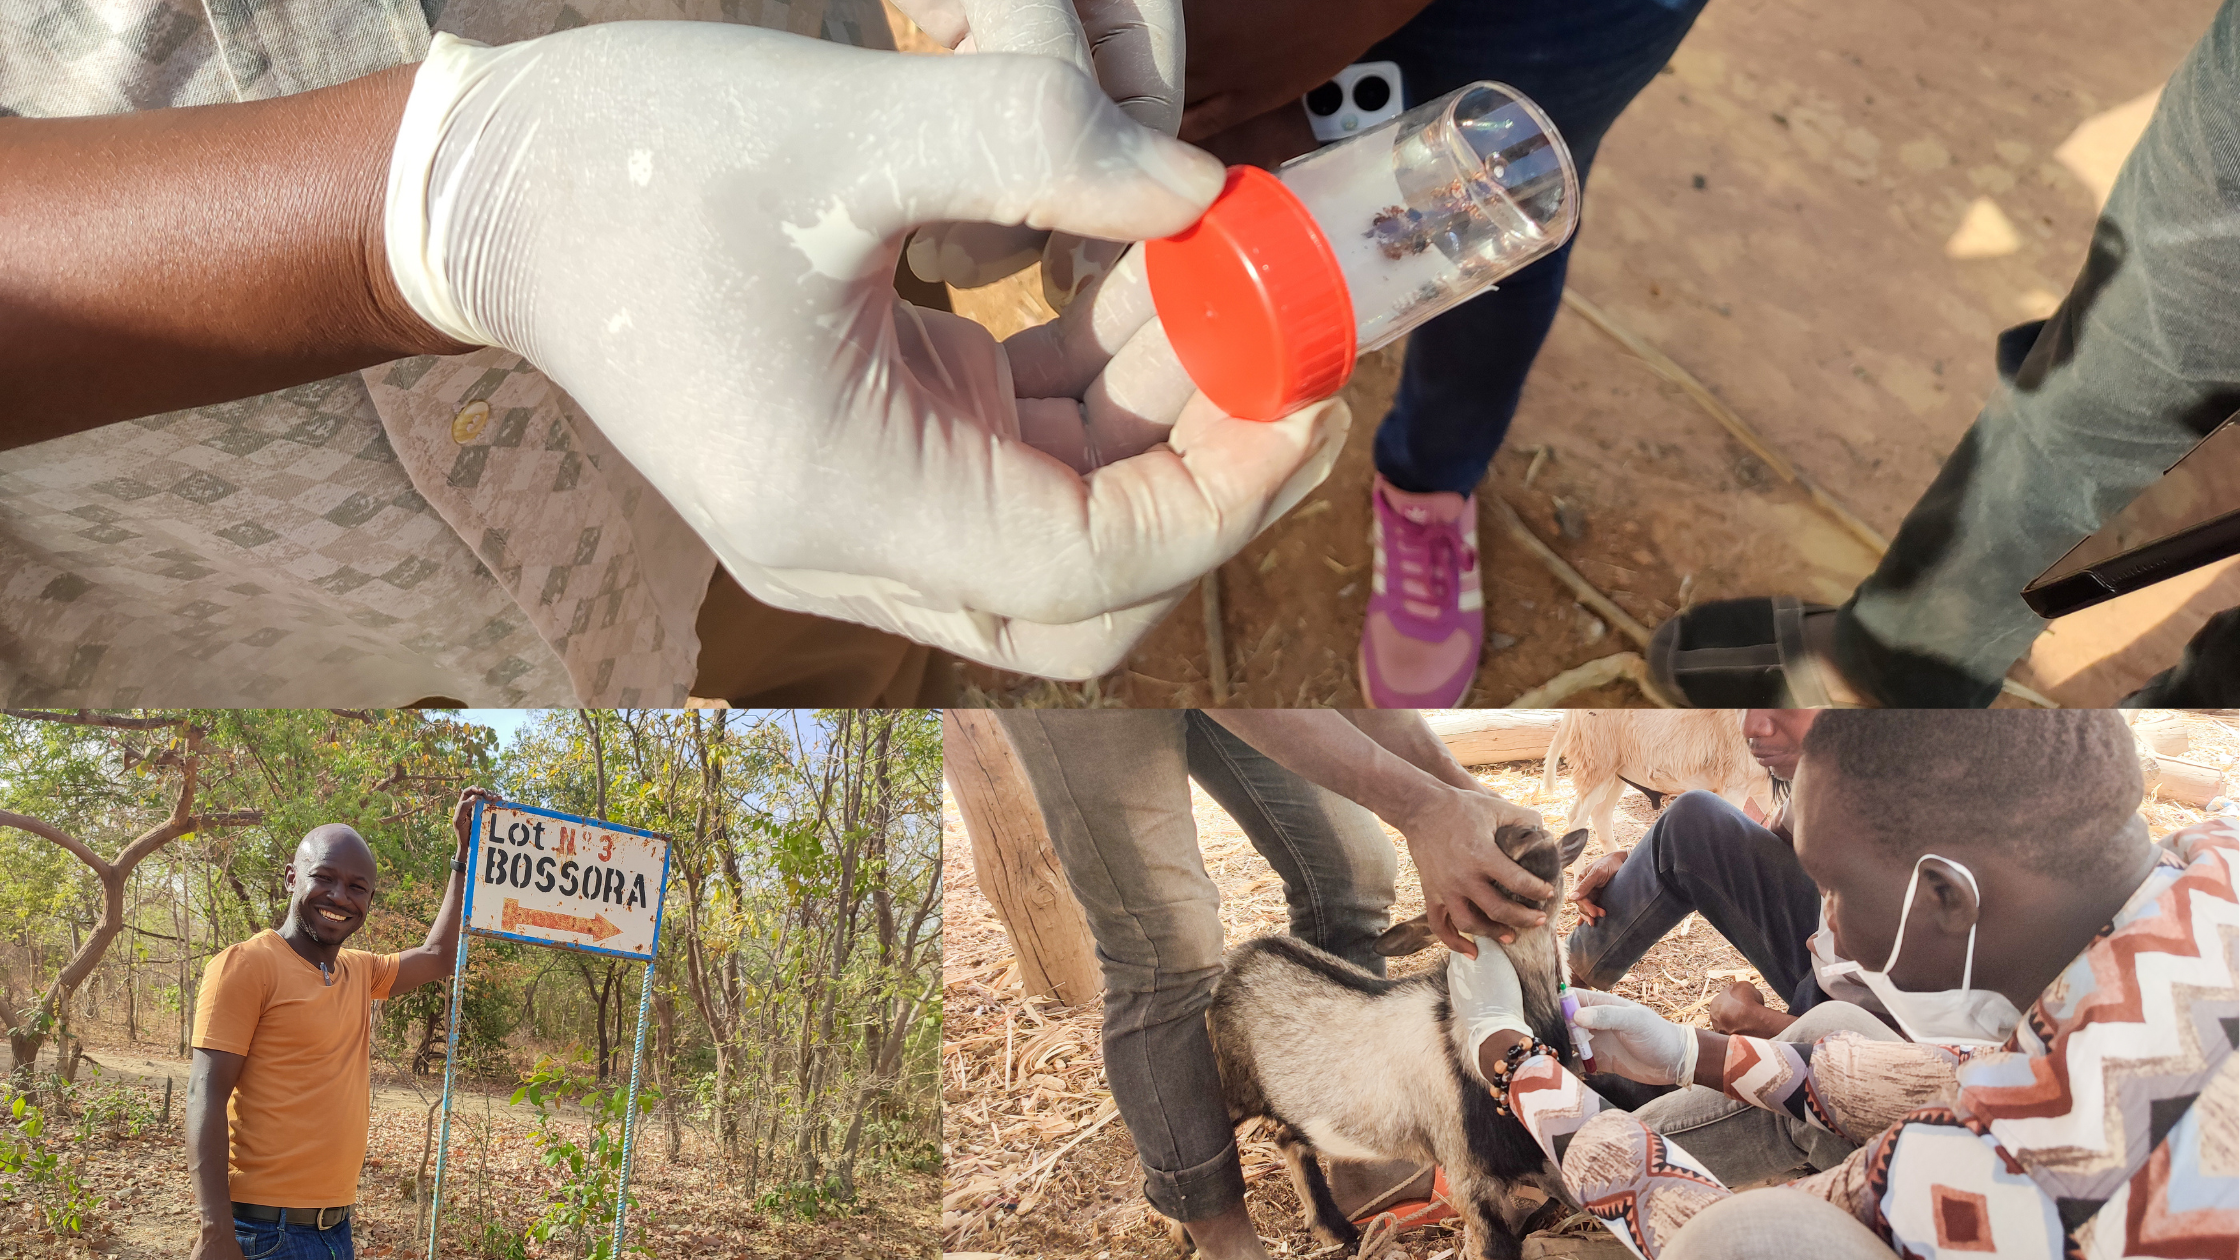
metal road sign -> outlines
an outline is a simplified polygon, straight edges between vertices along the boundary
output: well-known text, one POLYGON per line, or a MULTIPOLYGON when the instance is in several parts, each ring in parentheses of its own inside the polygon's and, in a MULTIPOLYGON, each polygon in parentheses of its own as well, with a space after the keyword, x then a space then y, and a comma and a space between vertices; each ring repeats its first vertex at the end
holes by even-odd
POLYGON ((664 896, 669 843, 667 837, 607 822, 519 804, 476 802, 462 933, 456 949, 439 1142, 426 1257, 437 1256, 462 997, 471 934, 643 960, 641 996, 625 1107, 623 1157, 617 1193, 611 1255, 620 1256, 624 1244, 640 1075, 664 896))
POLYGON ((477 805, 465 928, 476 934, 644 960, 653 958, 660 922, 669 846, 666 837, 615 824, 512 803, 477 805))

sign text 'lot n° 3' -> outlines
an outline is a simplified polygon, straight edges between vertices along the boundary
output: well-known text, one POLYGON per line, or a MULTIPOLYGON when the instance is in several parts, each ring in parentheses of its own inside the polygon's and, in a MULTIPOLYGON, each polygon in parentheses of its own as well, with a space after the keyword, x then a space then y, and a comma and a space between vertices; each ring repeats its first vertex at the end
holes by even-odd
POLYGON ((477 934, 643 959, 653 956, 665 882, 668 841, 663 837, 607 823, 509 803, 483 805, 478 812, 471 877, 472 893, 467 928, 477 934))

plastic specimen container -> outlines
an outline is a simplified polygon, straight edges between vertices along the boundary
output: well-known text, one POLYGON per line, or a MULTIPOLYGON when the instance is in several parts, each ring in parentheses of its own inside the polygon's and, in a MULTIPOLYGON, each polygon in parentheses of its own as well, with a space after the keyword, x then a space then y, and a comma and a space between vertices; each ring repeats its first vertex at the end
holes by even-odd
POLYGON ((1504 84, 1480 81, 1422 105, 1370 131, 1299 157, 1273 172, 1232 166, 1223 190, 1200 221, 1179 235, 1146 244, 1146 266, 1155 307, 1181 363, 1208 398, 1233 416, 1269 421, 1342 388, 1358 355, 1378 348, 1561 246, 1577 224, 1578 182, 1571 156, 1544 112, 1504 84))

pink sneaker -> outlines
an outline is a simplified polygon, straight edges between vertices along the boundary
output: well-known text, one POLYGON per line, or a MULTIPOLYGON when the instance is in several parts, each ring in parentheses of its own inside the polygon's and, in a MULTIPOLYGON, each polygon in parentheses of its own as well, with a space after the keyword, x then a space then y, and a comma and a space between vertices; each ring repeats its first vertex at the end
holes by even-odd
POLYGON ((1374 480, 1373 582, 1359 658, 1361 686, 1369 705, 1380 708, 1443 708, 1458 705, 1470 689, 1480 659, 1484 622, 1477 549, 1475 498, 1451 492, 1415 493, 1395 489, 1379 474, 1374 480))

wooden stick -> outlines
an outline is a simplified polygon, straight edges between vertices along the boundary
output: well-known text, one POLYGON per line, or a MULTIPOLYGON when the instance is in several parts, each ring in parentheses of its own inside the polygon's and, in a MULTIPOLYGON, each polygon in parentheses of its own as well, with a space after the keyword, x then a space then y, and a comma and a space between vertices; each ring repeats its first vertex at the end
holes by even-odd
MULTIPOLYGON (((1687 370, 1644 339, 1625 328, 1591 300, 1567 286, 1563 294, 1563 302, 1640 359, 1658 375, 1679 388, 1781 478, 1800 489, 1820 509, 1880 557, 1888 550, 1888 540, 1791 463, 1687 370)), ((2002 680, 2002 690, 2040 708, 2059 708, 2057 702, 2008 677, 2002 680)))
POLYGON ((1517 513, 1504 499, 1494 496, 1492 500, 1510 534, 1543 562, 1562 583, 1571 589, 1579 601, 1629 637, 1644 650, 1650 642, 1650 631, 1604 595, 1534 534, 1517 513))
POLYGON ((1621 652, 1592 661, 1564 672, 1517 697, 1504 707, 1516 709, 1550 708, 1575 694, 1621 680, 1632 681, 1643 695, 1662 707, 1674 707, 1648 683, 1646 661, 1637 652, 1621 652))
POLYGON ((1888 547, 1887 539, 1800 471, 1690 373, 1648 342, 1617 323, 1611 316, 1575 290, 1566 287, 1562 301, 1646 363, 1658 375, 1678 387, 1781 478, 1804 491, 1814 504, 1880 556, 1888 547))
POLYGON ((1229 697, 1229 684, 1222 619, 1221 596, 1219 586, 1220 569, 1216 568, 1202 576, 1200 583, 1204 628, 1208 659, 1208 676, 1214 704, 1225 705, 1229 697))

